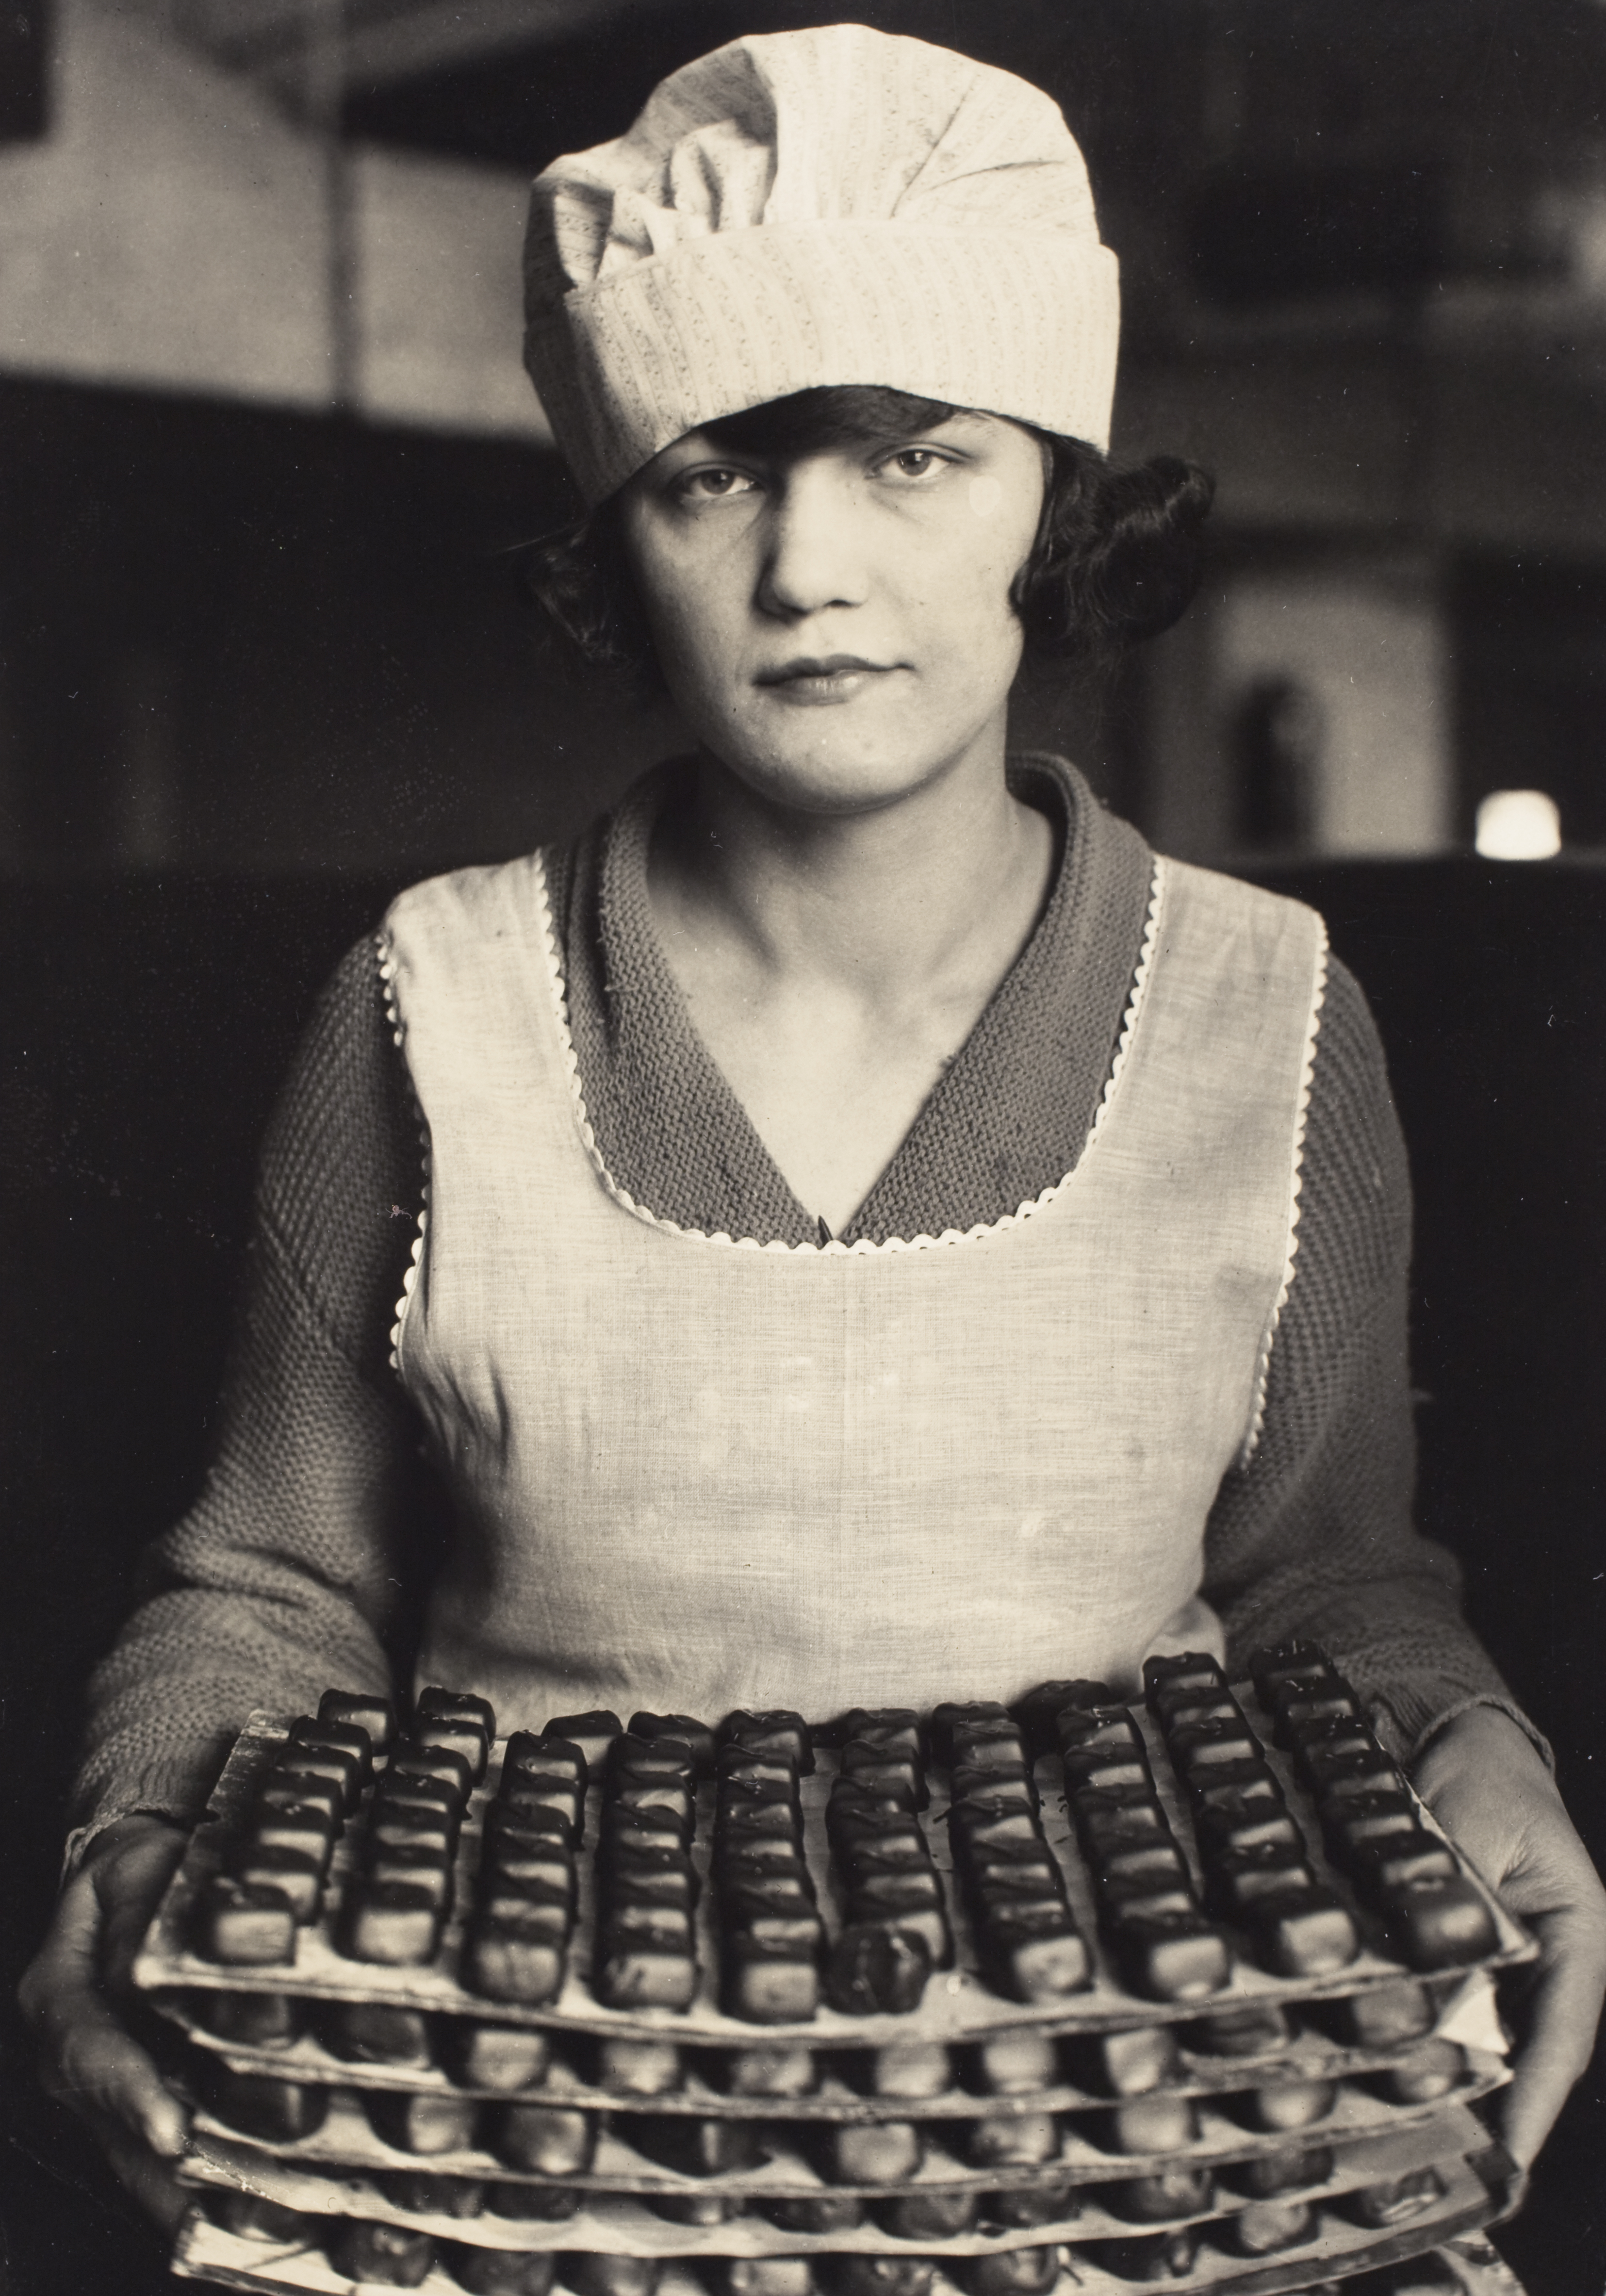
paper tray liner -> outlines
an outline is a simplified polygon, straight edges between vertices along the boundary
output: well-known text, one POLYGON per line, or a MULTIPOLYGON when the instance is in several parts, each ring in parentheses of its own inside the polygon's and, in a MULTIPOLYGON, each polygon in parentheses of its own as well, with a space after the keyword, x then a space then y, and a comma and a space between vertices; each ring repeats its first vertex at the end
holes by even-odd
MULTIPOLYGON (((500 1777, 500 1743, 482 1786, 472 1796, 459 1852, 457 1907, 436 1961, 428 1967, 391 1969, 350 1961, 333 1949, 329 1910, 351 1870, 358 1817, 349 1821, 336 1848, 324 1913, 300 1932, 294 1964, 247 1971, 209 1961, 190 1947, 196 1898, 241 1826, 258 1779, 287 1734, 288 1725, 257 1712, 236 1742, 197 1829, 154 1916, 133 1973, 139 1987, 288 1992, 314 1998, 381 2002, 494 2021, 733 2048, 791 2041, 834 2050, 874 2047, 914 2038, 957 2044, 1025 2028, 1067 2035, 1149 2022, 1183 2022, 1232 2008, 1333 1998, 1416 1975, 1382 1952, 1377 1922, 1358 1914, 1364 1950, 1350 1966, 1323 1980, 1274 1978, 1254 1966, 1241 1941, 1231 1982, 1206 2001, 1151 2002, 1122 1988, 1098 1932, 1089 1879, 1072 1837, 1058 1760, 1045 1757, 1036 1768, 1045 1831, 1067 1881, 1070 1903, 1096 1967, 1088 1990, 1047 2005, 1006 2001, 984 1984, 962 1898, 954 1882, 940 1772, 922 1824, 946 1895, 956 1948, 956 1967, 932 1976, 918 2010, 856 2019, 823 2006, 809 2022, 759 2026, 722 2013, 717 2004, 718 1948, 708 1879, 714 1790, 701 1786, 692 1857, 704 1884, 696 1914, 699 1992, 687 2012, 607 2010, 589 1991, 589 1948, 595 1906, 593 1858, 602 1788, 594 1782, 587 1793, 585 1849, 578 1858, 579 1906, 564 1985, 555 2002, 538 2008, 489 2002, 457 1983, 464 1909, 471 1901, 482 1812, 500 1777)), ((823 1822, 835 1758, 822 1751, 815 1774, 801 1782, 806 1852, 829 1932, 841 1923, 841 1903, 823 1822)), ((1326 1861, 1314 1810, 1248 1685, 1237 1693, 1305 1834, 1315 1874, 1354 1907, 1353 1891, 1326 1861)), ((1199 1861, 1191 1824, 1153 1719, 1141 1703, 1131 1710, 1143 1732, 1160 1800, 1198 1879, 1199 1861)), ((1460 1865, 1485 1897, 1496 1927, 1495 1953, 1444 1975, 1531 1959, 1537 1948, 1463 1857, 1460 1865)), ((1417 1804, 1421 1824, 1446 1841, 1425 1805, 1417 1804)))
MULTIPOLYGON (((233 2070, 324 2085, 394 2092, 453 2095, 491 2102, 528 2101, 569 2104, 600 2112, 639 2112, 696 2117, 865 2123, 914 2117, 927 2120, 1017 2117, 1027 2112, 1109 2110, 1124 2100, 1062 2083, 1039 2090, 996 2094, 958 2088, 919 2099, 862 2093, 830 2071, 807 2096, 740 2096, 710 2084, 690 2051, 681 2087, 651 2096, 593 2086, 569 2066, 555 2060, 540 2080, 517 2092, 459 2085, 438 2067, 356 2062, 340 2057, 310 2034, 283 2048, 246 2047, 197 2025, 182 1994, 155 1996, 155 2004, 196 2046, 219 2055, 233 2070)), ((1142 2093, 1145 2096, 1228 2095, 1282 2081, 1353 2079, 1385 2070, 1422 2046, 1421 2038, 1390 2048, 1348 2048, 1307 2030, 1274 2054, 1232 2058, 1182 2049, 1180 2077, 1142 2093)), ((1458 2013, 1465 1988, 1442 2005, 1437 2030, 1458 2013)), ((1465 1984, 1487 1988, 1487 1972, 1477 1970, 1465 1984)))
POLYGON ((351 2101, 337 2098, 322 2129, 293 2144, 249 2138, 204 2111, 194 2117, 192 2142, 216 2140, 304 2166, 449 2175, 508 2183, 559 2184, 585 2192, 691 2194, 753 2198, 826 2194, 892 2197, 900 2193, 939 2190, 973 2192, 1030 2190, 1067 2175, 1077 2184, 1098 2185, 1180 2168, 1227 2166, 1304 2143, 1338 2144, 1434 2124, 1438 2117, 1497 2085, 1497 2076, 1466 2087, 1457 2097, 1413 2108, 1390 2106, 1353 2093, 1342 2096, 1329 2119, 1299 2132, 1250 2132, 1214 2114, 1206 2118, 1200 2142, 1164 2154, 1123 2155, 1109 2152, 1074 2133, 1066 2136, 1055 2161, 1037 2167, 971 2169, 950 2157, 927 2158, 914 2176, 897 2185, 828 2184, 783 2131, 775 2132, 766 2162, 752 2169, 705 2177, 684 2176, 651 2161, 610 2130, 601 2134, 590 2172, 548 2178, 505 2167, 487 2149, 424 2156, 399 2152, 381 2140, 351 2101))
MULTIPOLYGON (((1209 2290, 1212 2296, 1274 2296, 1309 2286, 1313 2275, 1336 2279, 1428 2252, 1453 2235, 1487 2223, 1501 2210, 1504 2188, 1489 2183, 1467 2161, 1444 2168, 1446 2192, 1438 2204, 1397 2233, 1372 2234, 1323 2210, 1315 2238, 1278 2258, 1251 2264, 1208 2249, 1193 2274, 1165 2284, 1181 2296, 1209 2290)), ((196 2211, 183 2226, 174 2265, 175 2273, 272 2296, 278 2291, 310 2292, 310 2296, 352 2296, 354 2283, 332 2271, 320 2251, 298 2250, 228 2235, 196 2211)), ((1130 2296, 1135 2284, 1077 2253, 1052 2296, 1130 2296)), ((709 2296, 707 2284, 687 2267, 671 2263, 660 2284, 660 2296, 709 2296)), ((423 2296, 463 2296, 459 2283, 438 2265, 422 2284, 423 2296)), ((963 2296, 963 2292, 939 2267, 931 2296, 963 2296)), ((902 2252, 927 2252, 909 2244, 902 2252)), ((797 2243, 783 2252, 803 2253, 797 2243)))
MULTIPOLYGON (((576 2217, 549 2224, 501 2218, 490 2212, 463 2219, 409 2212, 390 2201, 365 2175, 319 2175, 310 2164, 267 2157, 248 2145, 217 2143, 208 2136, 183 2164, 180 2173, 184 2183, 244 2189, 310 2213, 374 2218, 471 2243, 520 2251, 594 2248, 607 2251, 665 2256, 858 2252, 971 2255, 1043 2245, 1054 2241, 1122 2236, 1165 2227, 1139 2226, 1096 2200, 1097 2186, 1087 2186, 1078 2215, 1056 2224, 996 2234, 977 2232, 945 2240, 901 2240, 870 2225, 847 2232, 807 2235, 783 2231, 759 2216, 746 2216, 708 2228, 672 2225, 630 2194, 594 2193, 576 2217)), ((1373 2134, 1340 2150, 1331 2177, 1309 2188, 1309 2195, 1337 2195, 1461 2158, 1487 2144, 1487 2133, 1468 2110, 1459 2107, 1430 2123, 1373 2134)), ((1204 2210, 1167 2222, 1202 2221, 1233 2216, 1250 2204, 1248 2196, 1220 2189, 1204 2210)))

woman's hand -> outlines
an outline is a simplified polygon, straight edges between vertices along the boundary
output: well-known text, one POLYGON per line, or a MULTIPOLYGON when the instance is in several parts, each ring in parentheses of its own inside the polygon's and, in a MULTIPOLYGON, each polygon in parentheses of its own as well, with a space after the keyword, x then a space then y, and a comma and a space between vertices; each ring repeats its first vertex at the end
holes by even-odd
POLYGON ((154 2062, 121 2021, 135 1997, 129 1973, 147 1924, 185 1844, 184 1833, 157 1816, 132 1816, 119 1821, 93 1840, 81 1867, 62 1892, 50 1931, 19 1988, 22 2012, 40 2040, 41 2079, 48 2093, 77 2112, 91 2127, 120 2180, 164 2228, 172 2229, 184 2211, 184 2197, 169 2166, 185 2149, 186 2112, 163 2082, 154 2062))
POLYGON ((1506 2147, 1524 2169, 1536 2157, 1572 2087, 1589 2064, 1606 1988, 1606 1892, 1543 1761, 1524 1733, 1498 1709, 1479 1706, 1459 1716, 1436 1736, 1415 1767, 1414 1784, 1439 1821, 1508 1906, 1534 1929, 1541 1948, 1536 1965, 1515 1973, 1527 1982, 1516 2008, 1520 2038, 1515 2078, 1505 2096, 1502 2130, 1506 2147))

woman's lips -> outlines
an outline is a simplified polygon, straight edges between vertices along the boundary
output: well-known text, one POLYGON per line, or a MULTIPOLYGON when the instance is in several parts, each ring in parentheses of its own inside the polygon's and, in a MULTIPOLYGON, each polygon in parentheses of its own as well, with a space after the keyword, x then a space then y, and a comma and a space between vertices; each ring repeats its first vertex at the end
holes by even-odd
POLYGON ((758 674, 755 682, 783 701, 810 706, 846 702, 863 692, 873 680, 889 674, 892 666, 876 664, 855 656, 843 654, 820 658, 800 658, 758 674))

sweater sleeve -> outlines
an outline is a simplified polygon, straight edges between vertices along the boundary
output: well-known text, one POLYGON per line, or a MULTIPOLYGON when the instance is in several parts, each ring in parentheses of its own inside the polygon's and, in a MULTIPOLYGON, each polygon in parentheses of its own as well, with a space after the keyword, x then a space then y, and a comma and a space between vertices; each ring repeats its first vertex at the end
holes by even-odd
POLYGON ((1411 1759, 1438 1728, 1471 1704, 1494 1703, 1512 1715, 1545 1751, 1460 1611, 1460 1570, 1450 1554, 1412 1528, 1414 1464, 1407 1333, 1411 1206, 1406 1158, 1375 1026, 1356 979, 1336 961, 1331 970, 1311 1085, 1293 1280, 1272 1348, 1262 1439, 1246 1467, 1225 1477, 1208 1526, 1205 1592, 1224 1620, 1234 1669, 1255 1645, 1305 1634, 1326 1645, 1364 1695, 1397 1759, 1411 1759))
POLYGON ((422 1168, 418 1126, 386 1013, 373 944, 363 942, 340 964, 316 1011, 265 1138, 241 1315, 212 1464, 193 1507, 144 1557, 141 1603, 90 1684, 86 1747, 72 1805, 80 1837, 135 1809, 192 1819, 201 1812, 224 1753, 253 1708, 306 1711, 331 1682, 365 1690, 389 1687, 392 1651, 405 1640, 420 1578, 425 1490, 416 1431, 388 1362, 388 1335, 421 1210, 422 1168))

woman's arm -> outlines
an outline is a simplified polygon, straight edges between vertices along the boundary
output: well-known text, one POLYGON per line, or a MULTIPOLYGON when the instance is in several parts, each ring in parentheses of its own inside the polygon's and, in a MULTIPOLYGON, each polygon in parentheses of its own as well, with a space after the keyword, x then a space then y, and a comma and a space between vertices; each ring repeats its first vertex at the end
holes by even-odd
POLYGON ((1309 1107, 1295 1276, 1272 1351, 1263 1436, 1249 1466, 1225 1477, 1208 1529, 1206 1590, 1227 1625, 1230 1660, 1240 1665, 1252 1645, 1304 1633, 1326 1644, 1369 1702, 1381 1732, 1450 1832, 1541 1939, 1538 1980, 1519 2012, 1525 2041, 1503 2123, 1509 2147, 1524 2164, 1534 2157, 1588 2058, 1606 1985, 1606 1898, 1548 1770, 1548 1753, 1460 1612, 1460 1572, 1449 1553, 1416 1534, 1411 1518, 1414 1456, 1407 1368, 1410 1185, 1380 1042, 1358 985, 1335 964, 1323 1013, 1309 1107))
POLYGON ((241 1330, 225 1393, 217 1456, 197 1503, 149 1556, 146 1596, 92 1684, 86 1751, 75 1797, 76 1857, 50 1932, 22 1986, 23 2010, 39 2035, 45 2086, 83 2112, 125 2182, 157 2216, 171 2218, 178 2199, 165 2162, 183 2148, 184 2114, 140 2041, 127 1973, 141 1935, 233 1737, 254 1706, 291 1711, 310 1707, 329 1684, 385 1688, 423 1573, 417 1540, 418 1435, 388 1365, 389 1332, 416 1223, 422 1173, 417 1127, 384 1010, 373 945, 362 944, 340 966, 314 1018, 266 1141, 241 1330))

